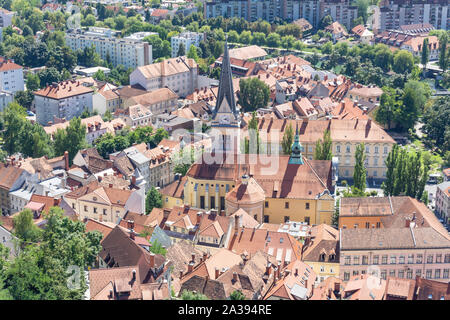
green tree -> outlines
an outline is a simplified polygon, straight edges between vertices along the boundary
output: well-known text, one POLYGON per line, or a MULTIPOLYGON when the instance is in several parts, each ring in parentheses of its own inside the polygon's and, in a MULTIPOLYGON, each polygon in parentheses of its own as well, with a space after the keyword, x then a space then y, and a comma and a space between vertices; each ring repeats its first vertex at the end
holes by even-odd
POLYGON ((25 109, 16 102, 11 102, 5 109, 1 116, 5 128, 2 133, 3 141, 3 147, 10 155, 18 151, 20 147, 18 144, 21 131, 24 124, 26 120, 26 113, 25 109))
POLYGON ((179 46, 177 54, 177 56, 182 56, 186 55, 186 51, 184 43, 180 43, 179 46))
POLYGON ((241 79, 239 85, 240 86, 239 99, 238 103, 242 106, 245 111, 253 111, 266 106, 269 100, 270 94, 270 90, 269 86, 262 81, 257 78, 241 79))
POLYGON ((424 38, 422 48, 421 59, 421 63, 423 67, 423 76, 425 77, 426 68, 429 58, 429 48, 428 46, 429 42, 428 38, 424 38))
POLYGON ((280 35, 276 33, 271 33, 267 36, 266 41, 267 46, 271 47, 275 47, 275 48, 280 46, 280 35))
POLYGON ((448 40, 448 36, 446 32, 443 32, 439 38, 439 60, 438 62, 440 67, 444 72, 446 71, 448 67, 448 63, 449 59, 447 47, 448 40))
POLYGON ((78 151, 83 149, 87 147, 86 138, 85 140, 86 132, 86 126, 82 124, 80 118, 74 118, 70 120, 69 125, 66 129, 58 129, 54 136, 55 154, 56 156, 63 155, 66 150, 69 154, 69 162, 71 163, 78 151))
POLYGON ((13 219, 14 235, 19 238, 22 243, 34 242, 38 241, 41 237, 41 231, 34 223, 33 214, 30 209, 26 209, 22 211, 17 215, 13 219))
POLYGON ((154 240, 150 248, 150 252, 154 253, 155 254, 159 254, 165 256, 167 252, 167 251, 158 240, 154 240))
POLYGON ((154 187, 152 187, 146 196, 146 213, 149 214, 153 209, 154 208, 162 208, 163 203, 162 202, 162 197, 158 190, 154 187))
POLYGON ((195 293, 191 291, 183 290, 183 291, 180 296, 180 299, 183 300, 210 300, 204 295, 199 293, 195 293))
POLYGON ((426 134, 424 140, 430 147, 434 146, 439 148, 441 151, 450 150, 450 97, 441 97, 434 100, 432 105, 427 108, 426 109, 423 115, 422 120, 424 124, 422 131, 426 134))
POLYGON ((366 188, 366 177, 365 158, 366 160, 365 148, 364 143, 360 143, 362 144, 357 145, 355 153, 355 163, 353 179, 354 179, 354 187, 358 189, 360 192, 364 193, 366 188))
POLYGON ((396 143, 388 155, 388 156, 385 161, 386 169, 387 167, 386 174, 386 179, 382 184, 382 188, 385 196, 387 196, 392 195, 394 191, 395 175, 396 165, 398 160, 399 154, 399 147, 396 143))
POLYGON ((245 296, 242 292, 238 290, 234 290, 230 295, 230 300, 246 300, 245 296))
POLYGON ((287 126, 282 139, 282 149, 284 154, 289 154, 291 153, 291 149, 294 139, 294 132, 291 124, 289 122, 288 126, 287 126))
POLYGON ((330 131, 328 129, 324 131, 323 139, 319 139, 316 143, 316 146, 314 154, 314 159, 317 160, 332 160, 332 143, 330 131))
POLYGON ((412 71, 414 64, 414 60, 413 55, 409 52, 405 50, 398 50, 395 54, 393 60, 393 70, 397 73, 403 74, 405 73, 409 73, 412 71))
POLYGON ((38 90, 40 87, 40 79, 38 75, 37 74, 29 73, 26 78, 26 86, 27 90, 34 91, 38 90))
POLYGON ((191 45, 188 52, 187 57, 193 59, 197 62, 199 59, 199 57, 197 53, 197 48, 193 45, 191 45))

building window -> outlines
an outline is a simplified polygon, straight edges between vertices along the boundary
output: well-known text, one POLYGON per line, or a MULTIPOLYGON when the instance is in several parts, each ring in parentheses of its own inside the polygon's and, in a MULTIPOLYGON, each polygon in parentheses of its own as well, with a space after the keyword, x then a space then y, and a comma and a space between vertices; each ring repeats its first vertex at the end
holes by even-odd
POLYGON ((442 254, 437 254, 436 257, 436 263, 442 263, 442 254))
POLYGON ((87 212, 88 211, 87 206, 84 206, 84 211, 87 212))
POLYGON ((404 278, 404 270, 399 270, 398 273, 398 277, 400 278, 404 278))
POLYGON ((345 259, 345 265, 350 265, 351 263, 351 257, 350 256, 346 256, 345 259))
POLYGON ((353 259, 353 265, 359 265, 359 256, 354 256, 353 259))
POLYGON ((265 201, 265 208, 268 208, 269 206, 269 202, 267 201, 265 201))
POLYGON ((72 208, 75 209, 75 203, 72 203, 72 208))
POLYGON ((103 209, 103 215, 106 215, 107 214, 107 210, 105 209, 103 209))
POLYGON ((367 265, 368 263, 368 256, 362 256, 362 263, 363 265, 367 265))
POLYGON ((381 278, 384 280, 386 280, 386 276, 387 272, 386 270, 382 270, 381 273, 381 278))
POLYGON ((348 281, 350 278, 350 273, 348 272, 344 272, 344 281, 348 281))
POLYGON ((366 221, 365 226, 368 230, 370 228, 370 224, 371 223, 367 222, 366 221))
POLYGON ((416 273, 415 271, 416 276, 417 276, 421 277, 421 269, 416 269, 416 273))
POLYGON ((416 264, 421 264, 422 262, 422 256, 423 258, 422 254, 418 254, 416 258, 416 264))
POLYGON ((382 258, 382 264, 387 264, 388 256, 387 255, 383 255, 382 258))
POLYGON ((450 254, 446 254, 444 259, 444 263, 450 263, 450 254))
POLYGON ((399 264, 404 264, 405 262, 405 256, 400 256, 399 259, 399 264))
POLYGON ((305 205, 305 209, 308 210, 310 209, 310 204, 308 201, 305 205))
POLYGON ((337 144, 336 149, 337 153, 340 153, 341 151, 339 144, 338 146, 337 144))
POLYGON ((288 216, 284 216, 284 222, 286 223, 290 221, 290 217, 288 216))
POLYGON ((346 146, 346 153, 350 153, 350 146, 348 146, 350 145, 346 146))
POLYGON ((427 263, 429 264, 433 263, 433 255, 427 255, 427 263))
POLYGON ((212 196, 210 198, 210 208, 215 208, 215 198, 216 197, 212 196))
POLYGON ((449 269, 444 269, 443 273, 443 277, 444 279, 448 279, 449 277, 449 269))
POLYGON ((431 279, 432 277, 432 270, 431 269, 427 269, 426 272, 426 277, 427 279, 431 279))
POLYGON ((412 279, 413 272, 412 269, 409 269, 407 272, 407 277, 408 279, 412 279))
POLYGON ((439 269, 435 269, 435 279, 440 279, 440 271, 442 270, 439 269))
POLYGON ((309 225, 310 223, 310 216, 309 218, 308 216, 304 218, 304 222, 309 225))
POLYGON ((353 272, 353 276, 357 276, 359 273, 359 271, 355 270, 353 272))
POLYGON ((390 264, 396 264, 396 256, 392 255, 391 254, 390 260, 390 264))
POLYGON ((391 277, 395 277, 395 272, 396 274, 395 270, 390 270, 389 273, 390 278, 391 277))
POLYGON ((380 222, 377 222, 376 224, 376 228, 380 228, 381 226, 380 222))
POLYGON ((264 215, 264 223, 269 223, 269 216, 268 215, 264 215))
POLYGON ((289 209, 289 202, 285 202, 285 209, 289 209))
POLYGON ((377 255, 373 256, 373 263, 374 265, 378 265, 379 261, 379 257, 380 256, 377 255))
POLYGON ((95 213, 97 213, 97 208, 95 206, 93 209, 94 214, 95 213))
POLYGON ((410 254, 409 256, 408 254, 408 264, 413 264, 414 262, 414 254, 410 254))

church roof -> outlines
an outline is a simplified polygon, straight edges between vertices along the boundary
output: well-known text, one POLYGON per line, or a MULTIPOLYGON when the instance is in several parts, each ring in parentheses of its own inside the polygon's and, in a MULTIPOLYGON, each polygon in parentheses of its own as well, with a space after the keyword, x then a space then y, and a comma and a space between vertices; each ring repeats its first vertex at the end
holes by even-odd
POLYGON ((233 87, 232 74, 230 59, 228 49, 227 41, 226 40, 224 48, 223 62, 221 68, 221 73, 219 85, 218 95, 216 101, 216 106, 213 112, 213 119, 215 119, 218 112, 232 113, 237 121, 239 115, 237 111, 236 104, 233 87))

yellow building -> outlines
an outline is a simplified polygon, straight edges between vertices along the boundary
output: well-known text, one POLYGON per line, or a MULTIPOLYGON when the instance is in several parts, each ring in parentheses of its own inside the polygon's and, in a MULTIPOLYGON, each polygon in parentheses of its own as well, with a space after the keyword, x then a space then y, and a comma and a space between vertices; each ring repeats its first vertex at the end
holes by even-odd
POLYGON ((304 262, 312 267, 317 276, 316 280, 316 284, 320 283, 329 277, 339 277, 339 231, 325 224, 321 224, 313 227, 311 231, 311 237, 309 237, 305 243, 302 255, 302 259, 304 262))
MULTIPOLYGON (((259 135, 262 144, 267 153, 275 153, 282 154, 281 142, 286 129, 290 124, 294 130, 298 124, 299 130, 299 138, 304 148, 303 155, 310 160, 313 159, 316 143, 319 139, 323 139, 323 133, 329 129, 332 142, 332 155, 338 159, 338 173, 340 179, 351 179, 353 176, 355 161, 354 157, 357 145, 364 142, 366 151, 366 161, 367 177, 370 179, 379 179, 381 180, 386 178, 386 170, 385 161, 395 142, 380 126, 370 119, 353 119, 349 120, 343 119, 319 120, 310 121, 306 120, 296 120, 265 118, 260 118, 258 127, 259 135)), ((245 128, 241 133, 242 138, 249 136, 248 132, 245 128)))
POLYGON ((105 187, 100 184, 95 180, 87 185, 79 188, 65 195, 64 198, 68 204, 72 207, 78 215, 80 220, 84 220, 86 218, 94 219, 100 221, 117 223, 119 218, 123 218, 127 211, 127 204, 133 192, 129 190, 125 190, 105 187))
POLYGON ((159 191, 161 192, 163 204, 163 208, 170 209, 176 206, 183 206, 183 192, 187 179, 186 177, 182 177, 182 178, 174 181, 159 191))
POLYGON ((292 157, 286 156, 269 157, 274 163, 269 163, 267 158, 262 156, 253 164, 248 155, 242 155, 242 157, 236 156, 233 163, 208 164, 204 163, 194 164, 187 173, 187 180, 184 190, 184 203, 193 207, 207 210, 214 209, 223 214, 230 215, 241 208, 246 211, 260 223, 282 223, 288 221, 303 221, 309 224, 331 223, 332 216, 334 211, 334 200, 331 191, 334 187, 331 161, 311 160, 302 157, 303 164, 288 163, 292 157), (274 168, 270 168, 273 164, 274 168))

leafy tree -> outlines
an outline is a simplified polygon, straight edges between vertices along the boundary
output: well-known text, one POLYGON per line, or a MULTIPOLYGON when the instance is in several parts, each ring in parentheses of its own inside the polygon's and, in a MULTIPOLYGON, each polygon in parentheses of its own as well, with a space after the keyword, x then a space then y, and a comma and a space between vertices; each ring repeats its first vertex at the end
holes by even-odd
POLYGON ((162 202, 162 197, 158 190, 154 187, 152 187, 146 196, 146 213, 149 214, 153 209, 154 208, 162 208, 163 203, 162 202))
POLYGON ((424 38, 422 47, 421 62, 422 66, 423 64, 423 73, 425 77, 425 75, 426 68, 429 58, 429 48, 428 46, 429 42, 428 38, 424 38))
POLYGON ((184 43, 180 43, 179 46, 177 54, 177 56, 182 56, 186 55, 186 52, 184 43))
POLYGON ((205 295, 198 293, 190 292, 192 291, 183 290, 183 291, 180 296, 180 299, 183 300, 209 300, 205 295))
POLYGON ((412 71, 414 64, 414 59, 411 53, 405 50, 398 50, 395 54, 393 60, 393 70, 397 73, 402 73, 400 74, 409 73, 412 71))
POLYGON ((3 146, 8 153, 12 154, 18 151, 20 147, 18 144, 19 140, 19 136, 22 128, 25 121, 26 113, 25 109, 16 102, 11 102, 5 109, 1 117, 4 124, 5 129, 2 133, 3 141, 3 146))
POLYGON ((270 88, 262 81, 257 78, 251 78, 249 79, 242 79, 239 84, 240 86, 239 101, 238 103, 242 106, 245 111, 253 111, 266 106, 269 100, 270 92, 270 88))
POLYGON ((28 110, 30 110, 34 99, 34 95, 32 91, 26 90, 28 91, 17 91, 14 96, 14 100, 20 105, 27 109, 28 110))
POLYGON ((238 290, 234 290, 230 295, 230 300, 244 300, 246 299, 244 294, 240 291, 238 290))
POLYGON ((333 50, 333 46, 331 41, 329 41, 325 43, 321 48, 322 53, 325 54, 331 54, 332 50, 333 50))
POLYGON ((369 0, 356 0, 356 5, 358 9, 358 17, 361 17, 363 21, 363 24, 367 23, 368 15, 369 0))
POLYGON ((289 154, 291 153, 291 149, 294 139, 294 134, 293 129, 291 124, 289 123, 284 133, 282 141, 282 149, 284 154, 289 154))
POLYGON ((340 203, 340 199, 337 199, 336 202, 335 209, 334 213, 332 217, 332 226, 336 227, 337 228, 339 224, 339 213, 340 203))
POLYGON ((85 140, 86 132, 86 126, 82 124, 80 117, 71 119, 68 127, 64 129, 58 129, 54 136, 55 152, 56 155, 63 155, 66 150, 69 154, 69 162, 71 163, 78 151, 83 149, 87 147, 86 138, 85 140))
POLYGON ((328 26, 333 23, 333 20, 331 16, 329 15, 324 16, 321 20, 319 25, 319 29, 324 29, 328 26))
POLYGON ((197 48, 193 45, 191 45, 188 52, 187 57, 193 59, 197 62, 199 59, 199 57, 197 53, 197 48))
POLYGON ((276 33, 271 33, 267 36, 266 41, 267 46, 272 47, 279 47, 280 45, 280 36, 276 33))
POLYGON ((364 143, 357 145, 355 153, 355 163, 353 179, 354 179, 354 187, 359 190, 359 191, 364 192, 366 188, 366 177, 365 158, 366 160, 365 148, 364 143))
POLYGON ((150 248, 150 252, 154 253, 155 254, 159 254, 165 256, 167 252, 167 251, 158 240, 154 240, 150 248))
POLYGON ((424 124, 422 131, 426 134, 425 141, 431 146, 435 146, 443 150, 450 150, 450 97, 441 97, 435 100, 434 100, 432 105, 426 109, 423 115, 422 120, 424 124))
POLYGON ((25 243, 38 241, 41 237, 41 231, 34 223, 33 217, 33 213, 28 209, 24 209, 26 210, 21 211, 18 215, 13 218, 14 235, 20 239, 20 241, 25 243))
POLYGON ((382 68, 385 72, 389 71, 393 62, 393 54, 389 47, 387 45, 383 44, 376 44, 374 50, 375 48, 375 52, 373 60, 373 65, 382 68))
POLYGON ((44 87, 49 85, 53 83, 54 82, 59 82, 61 78, 61 75, 55 67, 49 67, 51 68, 46 68, 38 72, 38 74, 40 81, 41 87, 44 87))
POLYGON ((314 159, 317 160, 332 160, 332 144, 330 132, 328 129, 324 132, 323 139, 324 140, 320 139, 316 142, 316 146, 314 154, 314 159))
POLYGON ((439 38, 439 60, 438 62, 440 67, 443 71, 447 71, 449 58, 447 47, 448 40, 448 36, 446 32, 444 32, 439 38))
POLYGON ((29 157, 36 158, 44 156, 53 157, 53 152, 52 145, 49 137, 46 133, 42 126, 37 124, 33 124, 28 121, 24 121, 22 125, 18 139, 19 146, 19 150, 24 156, 29 157))
POLYGON ((27 90, 34 91, 38 90, 40 87, 40 79, 38 75, 36 74, 30 73, 27 75, 26 82, 26 86, 27 90))

